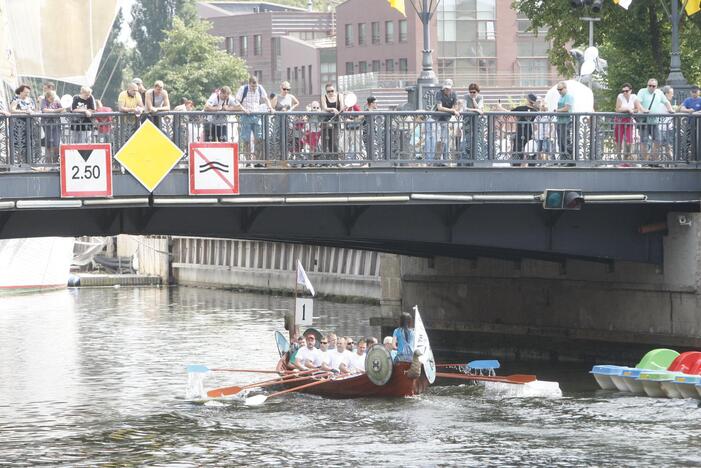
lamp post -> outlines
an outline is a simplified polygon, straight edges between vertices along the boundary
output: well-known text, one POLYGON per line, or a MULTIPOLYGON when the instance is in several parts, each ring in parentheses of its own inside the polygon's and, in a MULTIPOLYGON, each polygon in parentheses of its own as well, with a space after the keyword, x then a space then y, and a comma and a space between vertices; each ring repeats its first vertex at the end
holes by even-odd
MULTIPOLYGON (((665 84, 672 86, 674 90, 674 97, 676 101, 680 101, 687 97, 690 89, 690 86, 683 74, 681 68, 679 29, 679 25, 681 20, 681 16, 679 10, 679 0, 671 0, 671 12, 672 34, 671 55, 670 72, 665 84)), ((683 2, 686 6, 686 1, 683 2)))
POLYGON ((422 69, 418 76, 416 86, 407 88, 408 94, 408 103, 411 108, 416 109, 426 109, 431 107, 433 103, 433 96, 430 92, 438 88, 438 80, 432 65, 432 54, 430 36, 430 23, 440 3, 440 0, 409 0, 419 19, 422 25, 423 38, 422 61, 422 69))

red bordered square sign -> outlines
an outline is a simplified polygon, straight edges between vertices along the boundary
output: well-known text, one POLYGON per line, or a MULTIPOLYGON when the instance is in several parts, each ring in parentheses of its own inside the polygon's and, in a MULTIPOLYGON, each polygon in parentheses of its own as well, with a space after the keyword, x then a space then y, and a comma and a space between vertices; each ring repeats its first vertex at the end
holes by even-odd
POLYGON ((238 144, 234 143, 189 143, 189 195, 235 195, 239 194, 238 144))
POLYGON ((99 143, 95 144, 68 144, 60 146, 61 198, 79 197, 83 198, 100 197, 111 197, 113 193, 112 182, 112 164, 111 145, 106 143, 99 143))

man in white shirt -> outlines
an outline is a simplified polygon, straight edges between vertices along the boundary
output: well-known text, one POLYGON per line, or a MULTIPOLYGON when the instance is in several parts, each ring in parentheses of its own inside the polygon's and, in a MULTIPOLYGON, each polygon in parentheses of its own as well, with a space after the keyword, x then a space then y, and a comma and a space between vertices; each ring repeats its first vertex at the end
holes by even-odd
POLYGON ((299 349, 295 357, 294 365, 297 369, 304 370, 311 368, 319 368, 322 364, 322 355, 319 349, 315 348, 315 337, 311 332, 305 336, 306 346, 300 349, 299 349))
MULTIPOLYGON (((272 112, 273 108, 265 89, 259 85, 256 76, 250 76, 247 84, 240 87, 236 95, 237 101, 241 103, 245 114, 265 112, 272 112)), ((263 136, 261 116, 255 115, 242 115, 240 128, 241 132, 240 139, 243 145, 243 153, 251 153, 251 148, 255 148, 255 159, 260 159, 262 154, 263 136)))
POLYGON ((365 373, 365 352, 367 348, 366 340, 362 339, 358 341, 356 352, 352 353, 350 360, 350 369, 351 373, 365 373))
POLYGON ((351 352, 346 349, 347 343, 345 338, 339 337, 336 341, 336 349, 330 350, 328 352, 329 362, 323 365, 322 364, 322 369, 332 371, 338 371, 342 373, 350 373, 349 366, 351 352))

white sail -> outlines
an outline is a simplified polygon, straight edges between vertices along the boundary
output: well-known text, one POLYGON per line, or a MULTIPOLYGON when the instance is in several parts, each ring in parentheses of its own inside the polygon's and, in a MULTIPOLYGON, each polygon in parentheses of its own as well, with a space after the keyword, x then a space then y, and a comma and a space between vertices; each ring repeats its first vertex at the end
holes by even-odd
POLYGON ((414 350, 420 352, 419 360, 423 365, 424 371, 429 382, 432 383, 435 381, 436 368, 434 359, 427 333, 426 331, 417 306, 415 304, 414 309, 415 314, 414 321, 414 350))
POLYGON ((5 24, 5 41, 10 43, 5 48, 12 51, 16 65, 16 75, 21 76, 49 78, 84 85, 93 85, 105 45, 118 10, 119 0, 3 0, 3 12, 5 24))

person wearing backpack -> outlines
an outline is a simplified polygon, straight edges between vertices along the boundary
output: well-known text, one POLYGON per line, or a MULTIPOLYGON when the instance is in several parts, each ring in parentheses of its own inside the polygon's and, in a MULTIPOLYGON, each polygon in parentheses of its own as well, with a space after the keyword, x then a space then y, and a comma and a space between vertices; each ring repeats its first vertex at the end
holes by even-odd
MULTIPOLYGON (((637 112, 647 114, 660 114, 665 113, 665 109, 669 114, 674 113, 672 106, 661 90, 658 89, 658 83, 656 79, 650 78, 647 83, 647 88, 641 88, 637 94, 638 99, 635 104, 637 112)), ((638 120, 640 124, 640 142, 642 157, 643 160, 649 160, 648 140, 652 140, 652 149, 653 159, 659 158, 660 154, 660 145, 662 141, 662 136, 660 127, 661 119, 658 117, 645 117, 638 120)))
POLYGON ((266 92, 262 85, 259 85, 256 76, 250 76, 248 80, 248 84, 241 86, 237 92, 236 98, 243 108, 244 115, 241 116, 240 127, 240 141, 242 145, 241 155, 248 155, 248 159, 262 160, 263 131, 262 126, 262 116, 257 114, 265 112, 274 112, 273 108, 266 92))

